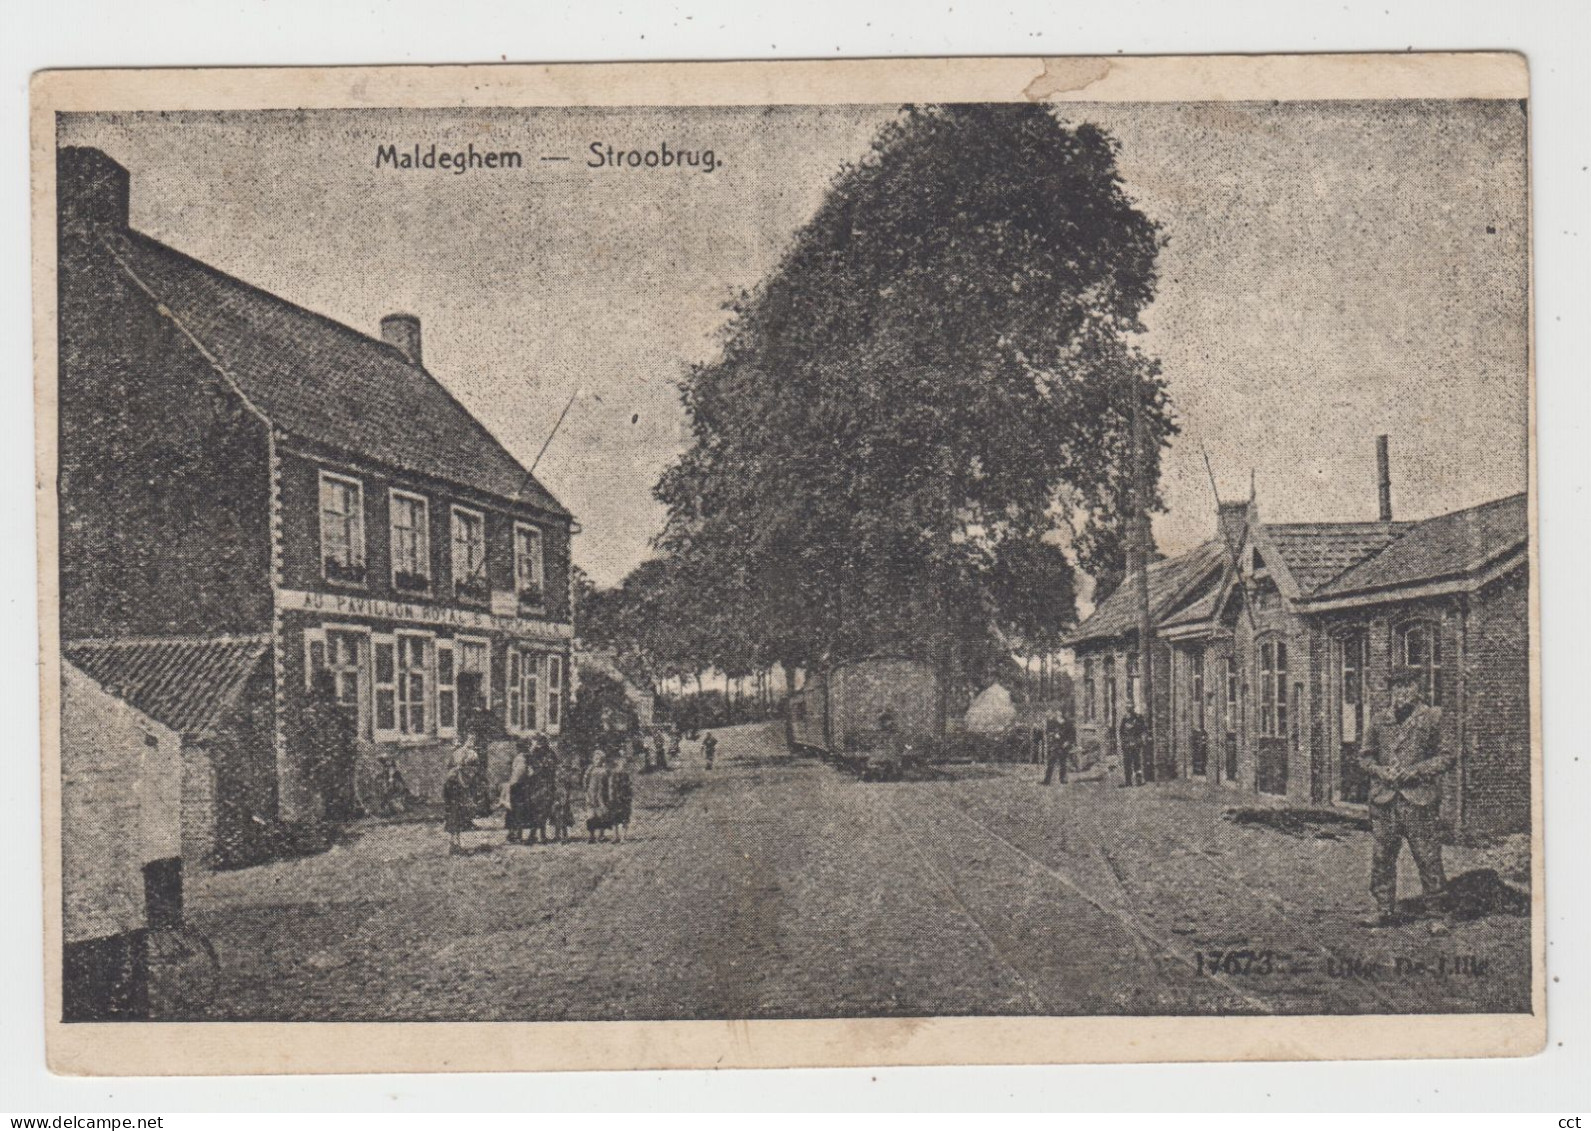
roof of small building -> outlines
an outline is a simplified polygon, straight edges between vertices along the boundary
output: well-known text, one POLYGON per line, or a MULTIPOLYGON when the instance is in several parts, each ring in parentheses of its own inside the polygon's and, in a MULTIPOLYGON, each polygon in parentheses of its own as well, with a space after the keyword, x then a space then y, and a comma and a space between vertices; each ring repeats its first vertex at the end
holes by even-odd
POLYGON ((259 668, 268 652, 268 641, 258 637, 221 637, 217 638, 158 638, 68 642, 62 649, 67 659, 104 689, 183 737, 201 738, 210 732, 235 704, 245 684, 259 668))
POLYGON ((1207 620, 1216 614, 1225 588, 1219 584, 1215 584, 1179 608, 1174 609, 1157 623, 1167 628, 1190 624, 1197 624, 1207 620))
MULTIPOLYGON (((1151 614, 1157 617, 1163 615, 1169 605, 1185 595, 1189 587, 1211 572, 1220 568, 1227 558, 1227 548, 1219 539, 1213 539, 1189 551, 1149 564, 1147 573, 1151 614)), ((1072 646, 1092 640, 1109 638, 1133 632, 1137 623, 1136 573, 1132 573, 1066 638, 1065 643, 1072 646)))
POLYGON ((1261 536, 1276 550, 1302 593, 1312 593, 1369 557, 1385 549, 1415 525, 1411 523, 1314 523, 1262 524, 1261 536))
POLYGON ((1479 570, 1524 547, 1529 537, 1528 497, 1522 493, 1414 523, 1405 534, 1373 556, 1350 569, 1314 595, 1324 597, 1393 588, 1464 576, 1479 570))
POLYGON ((313 442, 364 455, 387 465, 470 487, 559 516, 570 514, 443 385, 393 346, 260 289, 137 232, 104 227, 96 235, 138 287, 182 327, 276 427, 313 442))

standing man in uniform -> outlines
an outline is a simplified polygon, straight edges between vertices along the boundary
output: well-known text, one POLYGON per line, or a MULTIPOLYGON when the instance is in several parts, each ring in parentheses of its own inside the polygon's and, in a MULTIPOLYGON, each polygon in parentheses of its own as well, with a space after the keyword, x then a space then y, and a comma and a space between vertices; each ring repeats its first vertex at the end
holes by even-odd
POLYGON ((1147 720, 1137 712, 1135 705, 1130 704, 1119 724, 1118 735, 1122 756, 1125 785, 1129 786, 1142 785, 1144 781, 1144 758, 1148 732, 1147 720))
POLYGON ((1062 784, 1067 783, 1068 765, 1076 740, 1076 729, 1072 718, 1063 716, 1060 720, 1050 719, 1045 722, 1045 745, 1046 767, 1042 785, 1049 785, 1057 771, 1062 784))
POLYGON ((1361 747, 1359 762, 1370 778, 1369 808, 1373 840, 1370 886, 1379 914, 1367 926, 1389 926, 1399 922, 1396 893, 1397 864, 1405 840, 1416 863, 1427 908, 1440 908, 1447 889, 1441 851, 1440 803, 1442 777, 1457 764, 1456 754, 1441 749, 1441 709, 1424 702, 1423 672, 1406 669, 1395 672, 1389 681, 1391 705, 1371 719, 1361 747))

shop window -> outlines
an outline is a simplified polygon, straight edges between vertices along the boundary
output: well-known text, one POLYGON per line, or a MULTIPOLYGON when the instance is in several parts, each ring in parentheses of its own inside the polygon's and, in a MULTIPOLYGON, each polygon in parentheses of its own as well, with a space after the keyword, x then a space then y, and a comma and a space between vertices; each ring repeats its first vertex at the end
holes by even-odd
POLYGON ((1137 710, 1141 697, 1141 691, 1139 669, 1139 657, 1137 652, 1129 652, 1126 657, 1125 673, 1126 677, 1126 702, 1129 713, 1137 710))
POLYGON ((397 721, 400 734, 410 737, 422 736, 427 733, 428 682, 427 655, 428 637, 411 634, 398 634, 397 639, 397 721))
POLYGON ((359 701, 363 633, 345 629, 306 630, 305 637, 308 649, 308 662, 306 670, 306 688, 313 688, 316 673, 326 671, 331 674, 337 703, 348 708, 357 708, 359 701))
POLYGON ((540 719, 538 709, 540 655, 534 652, 512 647, 508 650, 507 686, 508 726, 517 733, 531 733, 538 729, 540 719))
POLYGON ((321 471, 319 484, 322 575, 329 581, 343 584, 362 585, 365 580, 365 549, 362 486, 358 480, 321 471))

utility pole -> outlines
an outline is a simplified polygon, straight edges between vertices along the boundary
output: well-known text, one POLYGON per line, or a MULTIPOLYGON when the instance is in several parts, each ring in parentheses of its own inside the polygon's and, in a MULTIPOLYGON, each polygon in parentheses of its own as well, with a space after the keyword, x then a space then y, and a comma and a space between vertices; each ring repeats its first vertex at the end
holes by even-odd
POLYGON ((1152 656, 1153 630, 1147 572, 1150 535, 1148 514, 1147 459, 1141 384, 1136 380, 1136 373, 1129 365, 1128 373, 1131 402, 1131 507, 1128 564, 1129 573, 1135 575, 1139 672, 1142 700, 1137 706, 1146 723, 1147 738, 1142 770, 1147 781, 1155 778, 1155 739, 1152 656))

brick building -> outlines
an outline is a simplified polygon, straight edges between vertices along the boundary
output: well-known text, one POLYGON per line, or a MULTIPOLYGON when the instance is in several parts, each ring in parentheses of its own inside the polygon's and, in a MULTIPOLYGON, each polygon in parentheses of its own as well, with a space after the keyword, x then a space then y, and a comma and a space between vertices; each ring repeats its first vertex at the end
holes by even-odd
MULTIPOLYGON (((240 281, 129 228, 129 173, 98 150, 66 147, 58 155, 59 258, 60 601, 63 648, 81 653, 87 642, 258 639, 267 656, 257 690, 265 703, 267 739, 250 756, 267 764, 272 787, 261 817, 314 823, 325 801, 306 770, 305 710, 312 681, 329 682, 357 737, 363 763, 390 753, 418 793, 436 795, 460 721, 471 709, 487 709, 510 733, 557 732, 567 708, 571 638, 570 515, 423 366, 419 319, 393 314, 375 339, 240 281)), ((172 679, 209 679, 202 665, 172 679)))
MULTIPOLYGON (((1445 781, 1444 818, 1461 835, 1523 831, 1529 823, 1531 717, 1526 497, 1522 494, 1418 522, 1379 521, 1354 523, 1263 523, 1254 501, 1220 505, 1215 539, 1149 567, 1154 637, 1154 774, 1309 805, 1360 806, 1366 799, 1366 781, 1357 763, 1358 741, 1371 712, 1384 702, 1387 674, 1397 665, 1424 671, 1427 696, 1443 709, 1444 740, 1459 756, 1459 767, 1445 781)), ((1080 740, 1112 758, 1122 703, 1141 701, 1134 586, 1130 577, 1074 632, 1080 740)))

